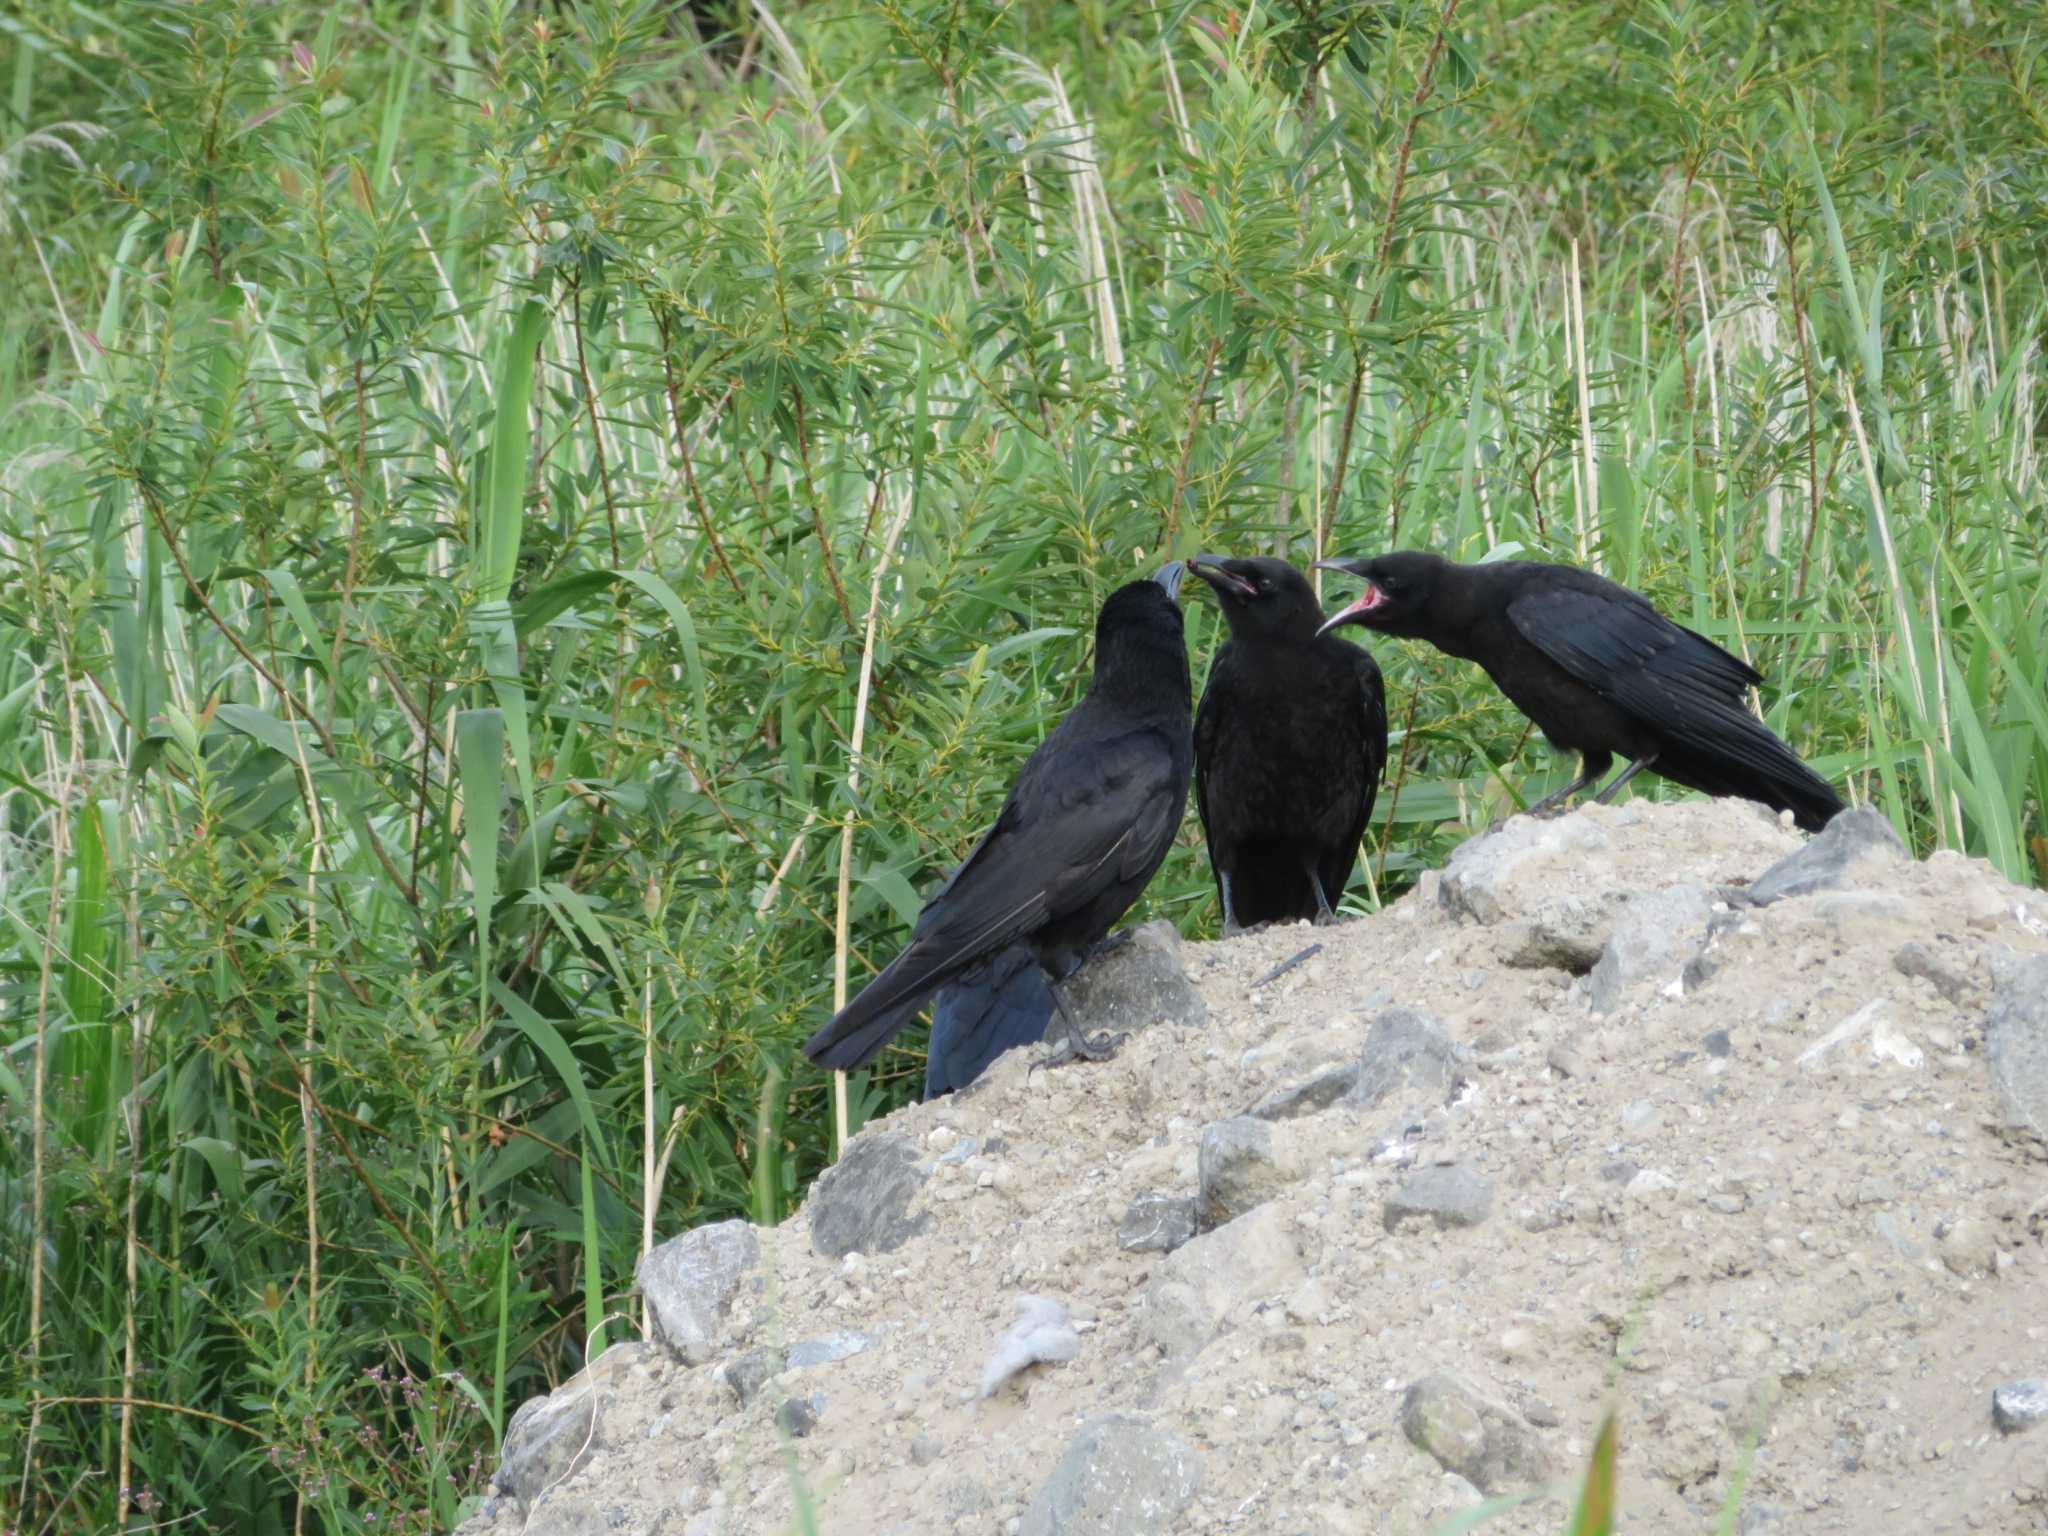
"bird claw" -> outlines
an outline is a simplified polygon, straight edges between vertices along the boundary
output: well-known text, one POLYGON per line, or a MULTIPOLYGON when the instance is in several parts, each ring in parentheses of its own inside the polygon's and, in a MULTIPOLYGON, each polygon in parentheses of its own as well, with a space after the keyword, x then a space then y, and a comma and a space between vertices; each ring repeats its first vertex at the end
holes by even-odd
POLYGON ((1313 927, 1332 927, 1340 925, 1344 920, 1337 914, 1326 908, 1319 911, 1312 920, 1313 927))
POLYGON ((1077 1030, 1067 1034, 1055 1049, 1031 1064, 1031 1069, 1050 1069, 1077 1060, 1098 1062, 1110 1059, 1129 1037, 1127 1032, 1120 1032, 1113 1035, 1105 1031, 1092 1038, 1077 1030))

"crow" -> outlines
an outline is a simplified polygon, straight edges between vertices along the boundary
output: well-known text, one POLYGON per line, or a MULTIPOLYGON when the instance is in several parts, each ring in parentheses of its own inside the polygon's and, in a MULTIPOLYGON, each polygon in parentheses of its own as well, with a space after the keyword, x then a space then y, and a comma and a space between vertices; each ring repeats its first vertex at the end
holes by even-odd
POLYGON ((1215 594, 1227 621, 1230 636, 1214 656, 1195 720, 1195 787, 1227 935, 1269 921, 1335 921, 1332 908, 1348 882, 1386 763, 1388 730, 1382 675, 1370 653, 1344 640, 1319 634, 1324 614, 1307 577, 1284 561, 1269 558, 1231 559, 1202 554, 1187 565, 1215 594))
POLYGON ((1582 772, 1531 810, 1540 815, 1604 776, 1618 752, 1628 764, 1596 797, 1603 804, 1644 768, 1709 795, 1741 797, 1791 812, 1800 827, 1816 831, 1844 807, 1841 798, 1746 708, 1747 690, 1765 680, 1754 669, 1702 636, 1665 618, 1642 595, 1595 574, 1568 566, 1531 562, 1461 565, 1425 552, 1401 552, 1368 559, 1319 562, 1365 580, 1361 596, 1326 622, 1325 630, 1358 623, 1390 636, 1424 639, 1450 655, 1478 662, 1512 703, 1558 747, 1581 754, 1582 772))
POLYGON ((927 1100, 967 1087, 1000 1055, 1017 1046, 1035 1044, 1043 1039, 1056 1007, 1044 975, 1029 945, 1020 942, 977 960, 939 991, 932 1001, 932 1020, 923 1097, 927 1100))
POLYGON ((992 828, 921 911, 908 945, 803 1046, 806 1055, 823 1066, 849 1070, 871 1061, 915 1012, 916 1003, 986 958, 1022 943, 1044 973, 1064 1039, 1044 1064, 1109 1056, 1118 1041, 1084 1036, 1067 1003, 1062 987, 1142 892, 1167 855, 1184 814, 1191 766, 1190 680, 1178 590, 1185 568, 1175 561, 1151 579, 1127 584, 1109 595, 1097 619, 1094 671, 1086 695, 1025 762, 992 828))

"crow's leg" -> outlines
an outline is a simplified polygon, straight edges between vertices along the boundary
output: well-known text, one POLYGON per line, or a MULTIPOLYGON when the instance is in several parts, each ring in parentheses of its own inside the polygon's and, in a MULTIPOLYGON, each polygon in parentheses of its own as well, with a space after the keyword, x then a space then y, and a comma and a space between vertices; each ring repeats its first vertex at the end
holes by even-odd
POLYGON ((1131 941, 1134 930, 1127 928, 1108 935, 1089 950, 1084 963, 1092 963, 1103 959, 1121 950, 1131 941))
POLYGON ((1614 795, 1633 777, 1645 768, 1654 766, 1657 754, 1652 753, 1646 756, 1633 760, 1622 772, 1595 796, 1595 802, 1602 804, 1610 803, 1614 795))
POLYGON ((1334 912, 1326 894, 1313 858, 1305 864, 1305 871, 1316 901, 1317 911, 1313 919, 1315 926, 1336 925, 1340 920, 1334 912))
POLYGON ((1122 1032, 1112 1036, 1106 1031, 1092 1038, 1086 1035, 1070 1009, 1063 984, 1047 979, 1058 1017, 1057 1025, 1048 1031, 1046 1039, 1055 1044, 1055 1049, 1032 1065, 1036 1067, 1054 1067, 1077 1059, 1099 1061, 1109 1059, 1128 1036, 1122 1032))
POLYGON ((1223 921, 1222 936, 1226 938, 1237 936, 1245 931, 1236 919, 1231 894, 1231 878, 1228 873, 1219 873, 1219 881, 1223 921))
POLYGON ((1595 781, 1611 766, 1612 754, 1604 752, 1582 754, 1581 773, 1569 783, 1529 808, 1527 814, 1540 817, 1553 813, 1566 801, 1595 781))

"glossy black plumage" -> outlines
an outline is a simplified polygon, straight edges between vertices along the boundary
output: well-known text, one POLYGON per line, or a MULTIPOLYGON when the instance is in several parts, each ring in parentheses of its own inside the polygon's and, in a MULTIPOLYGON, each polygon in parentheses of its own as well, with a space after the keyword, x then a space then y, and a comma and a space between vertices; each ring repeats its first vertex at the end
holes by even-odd
POLYGON ((1175 563, 1153 580, 1129 583, 1110 595, 1097 620, 1095 669, 1086 695, 1025 762, 992 828, 921 912, 908 946, 804 1045, 805 1055, 824 1066, 847 1069, 866 1064, 914 1014, 917 1003, 982 960, 1021 943, 1039 963, 1066 1031, 1068 1054, 1100 1055, 1107 1047, 1081 1040, 1058 989, 1142 892, 1166 856, 1184 813, 1191 763, 1189 675, 1177 591, 1182 567, 1175 563))
POLYGON ((1704 637, 1663 617, 1643 596, 1593 573, 1567 566, 1529 562, 1459 565, 1425 552, 1404 552, 1371 559, 1324 562, 1367 582, 1359 599, 1330 619, 1327 629, 1356 622, 1385 634, 1426 640, 1448 654, 1480 663, 1504 693, 1556 746, 1582 755, 1581 775, 1533 809, 1546 810, 1605 775, 1617 753, 1629 764, 1596 798, 1604 801, 1643 768, 1710 795, 1741 797, 1792 812, 1799 826, 1816 831, 1844 806, 1839 796, 1747 709, 1747 690, 1764 680, 1753 668, 1704 637))
POLYGON ((924 1090, 926 1100, 967 1087, 998 1057, 1010 1049, 1043 1040, 1056 1006, 1044 975, 1028 945, 1016 944, 976 962, 938 992, 934 999, 924 1090))
POLYGON ((1381 672, 1368 651, 1337 637, 1317 634, 1324 615, 1306 576, 1281 559, 1227 560, 1204 555, 1188 565, 1217 595, 1231 634, 1214 656, 1195 720, 1195 785, 1227 934, 1269 921, 1330 920, 1351 875, 1386 762, 1388 728, 1381 672))

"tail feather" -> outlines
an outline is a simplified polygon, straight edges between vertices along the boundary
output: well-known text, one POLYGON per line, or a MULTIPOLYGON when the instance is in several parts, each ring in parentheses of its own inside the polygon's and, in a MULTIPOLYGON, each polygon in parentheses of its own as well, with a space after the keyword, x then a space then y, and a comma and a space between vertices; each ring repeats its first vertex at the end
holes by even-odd
POLYGON ((972 955, 938 963, 914 941, 869 982, 867 986, 805 1043, 803 1053, 822 1067, 849 1071, 867 1064, 915 1017, 927 998, 972 963, 972 955))
POLYGON ((924 1095, 927 1100, 968 1086, 1004 1051, 1043 1040, 1055 1006, 1043 972, 1029 948, 1016 944, 972 965, 939 991, 934 1004, 924 1095))
POLYGON ((1751 721, 1737 754, 1684 749, 1660 755, 1654 767, 1660 775, 1709 794, 1757 800, 1779 811, 1791 810, 1797 825, 1810 832, 1819 830, 1845 807, 1840 795, 1773 734, 1751 721))

